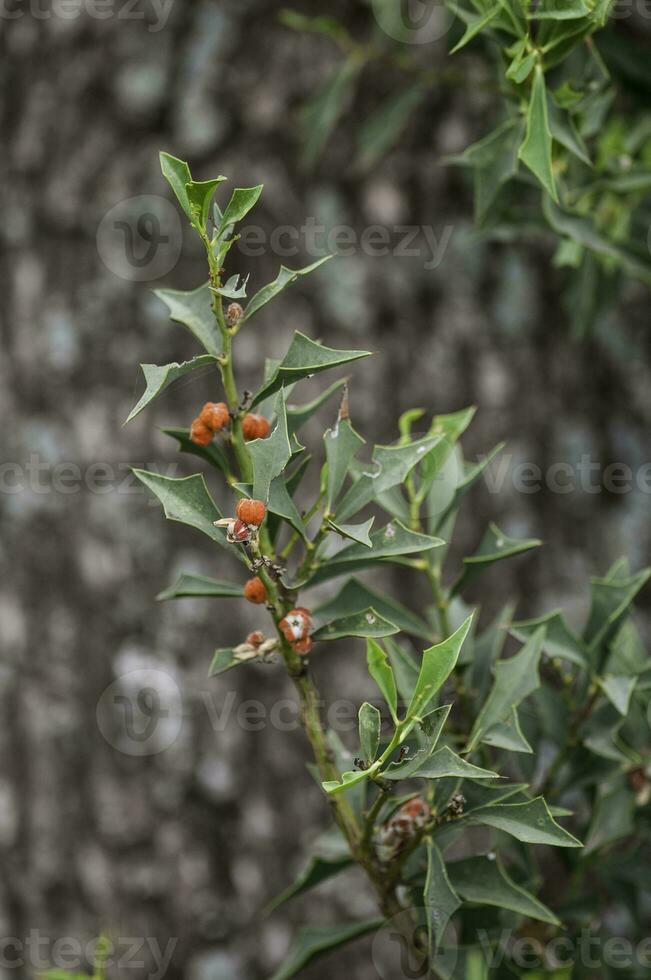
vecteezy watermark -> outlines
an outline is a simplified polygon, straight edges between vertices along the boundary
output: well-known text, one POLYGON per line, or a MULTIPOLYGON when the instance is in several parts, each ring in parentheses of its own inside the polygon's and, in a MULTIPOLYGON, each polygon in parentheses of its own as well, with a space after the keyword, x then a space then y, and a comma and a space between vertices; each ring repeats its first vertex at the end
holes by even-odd
POLYGON ((270 232, 257 225, 247 225, 240 230, 237 246, 240 252, 247 257, 259 257, 269 252, 283 259, 305 254, 316 259, 332 254, 342 257, 351 257, 360 253, 370 257, 420 258, 424 269, 429 271, 440 267, 450 243, 454 229, 453 225, 444 225, 439 233, 430 225, 401 225, 389 226, 374 224, 359 230, 348 224, 327 226, 310 217, 299 227, 287 224, 278 226, 270 232))
POLYGON ((372 0, 371 4, 375 20, 386 35, 400 42, 415 45, 423 45, 439 40, 448 34, 455 19, 450 5, 444 0, 372 0))
POLYGON ((173 269, 179 258, 182 246, 182 228, 178 209, 166 198, 155 195, 139 195, 123 200, 110 209, 101 220, 97 229, 96 242, 98 253, 105 266, 119 278, 136 282, 151 281, 162 277, 173 269))
POLYGON ((146 23, 147 32, 156 33, 163 29, 167 24, 174 0, 0 0, 0 20, 15 20, 27 16, 39 21, 59 20, 72 21, 83 15, 93 20, 105 20, 113 18, 124 21, 137 21, 146 23))
POLYGON ((77 938, 70 936, 53 938, 33 928, 25 937, 0 936, 0 969, 4 971, 17 970, 26 971, 31 974, 52 969, 70 972, 84 971, 87 966, 95 962, 98 949, 101 945, 105 965, 118 971, 136 970, 139 980, 163 980, 168 971, 173 954, 178 943, 178 938, 168 938, 164 948, 156 937, 127 937, 95 938, 83 943, 77 938))
POLYGON ((158 754, 173 746, 181 731, 183 722, 183 704, 181 691, 174 677, 167 671, 156 668, 138 668, 121 675, 104 690, 97 704, 96 717, 100 731, 108 743, 123 754, 140 757, 158 754))
MULTIPOLYGON (((84 492, 100 496, 112 493, 125 494, 144 494, 146 490, 133 473, 132 464, 94 461, 84 466, 68 461, 59 461, 55 463, 45 460, 37 453, 31 453, 25 462, 3 461, 0 465, 0 495, 14 496, 26 492, 38 496, 54 494, 68 496, 84 492)), ((167 478, 173 478, 179 475, 179 465, 172 462, 162 467, 155 463, 148 463, 144 468, 148 470, 155 470, 167 478)), ((158 506, 156 499, 147 494, 147 498, 154 506, 158 506)))
POLYGON ((591 970, 607 967, 612 970, 651 969, 651 937, 643 937, 634 942, 628 937, 600 935, 585 928, 573 936, 567 935, 558 936, 546 941, 534 936, 529 937, 511 930, 504 930, 496 937, 481 929, 477 931, 477 939, 482 948, 487 966, 492 969, 498 969, 507 963, 524 970, 534 970, 538 969, 555 970, 578 966, 591 970))
POLYGON ((528 495, 535 494, 545 490, 551 493, 565 495, 577 492, 592 495, 605 492, 617 495, 624 495, 635 491, 651 495, 651 461, 634 468, 623 462, 612 462, 605 465, 586 452, 572 462, 566 460, 555 461, 544 468, 534 462, 522 461, 513 462, 513 456, 506 453, 491 463, 484 472, 485 485, 490 493, 500 494, 508 480, 516 492, 528 495))

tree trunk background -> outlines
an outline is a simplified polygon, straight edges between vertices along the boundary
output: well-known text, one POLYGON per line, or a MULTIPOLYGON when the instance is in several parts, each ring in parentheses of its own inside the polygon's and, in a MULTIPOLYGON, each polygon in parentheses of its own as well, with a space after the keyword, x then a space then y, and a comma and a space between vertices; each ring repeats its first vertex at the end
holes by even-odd
MULTIPOLYGON (((422 257, 372 257, 357 250, 289 290, 241 336, 238 369, 253 387, 264 357, 281 354, 296 327, 337 347, 367 347, 380 353, 355 368, 351 391, 352 418, 369 442, 395 439, 397 415, 416 404, 443 413, 476 403, 481 411, 463 443, 470 457, 505 439, 512 458, 500 494, 478 486, 459 523, 457 556, 476 548, 489 519, 511 534, 541 536, 545 549, 493 571, 476 591, 487 619, 511 595, 521 616, 538 615, 562 603, 576 624, 587 611, 588 579, 625 552, 636 569, 649 557, 649 492, 517 492, 510 474, 517 463, 575 462, 585 452, 604 467, 618 461, 637 471, 649 458, 651 359, 648 294, 635 285, 589 339, 576 343, 546 248, 472 242, 472 201, 464 176, 438 163, 486 131, 486 98, 477 90, 434 89, 392 153, 368 174, 350 168, 351 142, 362 119, 350 112, 313 173, 300 170, 297 127, 302 100, 336 63, 334 48, 318 36, 298 37, 278 24, 279 1, 233 0, 177 3, 161 31, 146 19, 55 16, 48 6, 16 5, 0 24, 3 152, 0 291, 2 452, 3 468, 0 553, 0 935, 25 943, 33 930, 48 940, 20 971, 0 966, 0 978, 28 976, 56 959, 52 943, 65 936, 86 942, 105 928, 114 936, 176 941, 169 980, 245 980, 270 976, 300 923, 350 920, 374 913, 372 899, 353 872, 262 921, 258 911, 289 882, 300 863, 296 842, 309 843, 328 823, 327 808, 305 767, 307 752, 301 733, 272 726, 254 732, 239 711, 251 699, 269 707, 293 695, 279 668, 242 669, 210 682, 206 670, 215 647, 239 641, 263 617, 238 603, 191 600, 157 605, 155 597, 182 569, 225 577, 239 570, 203 536, 165 519, 126 472, 132 464, 178 474, 197 471, 159 429, 188 423, 206 399, 220 397, 212 374, 179 383, 127 428, 121 427, 140 390, 139 362, 183 361, 197 352, 192 336, 169 322, 149 287, 193 288, 204 276, 201 253, 186 230, 179 259, 162 276, 136 283, 115 272, 97 240, 101 220, 118 203, 143 194, 171 201, 157 165, 160 148, 190 161, 199 180, 223 172, 238 186, 267 185, 252 221, 269 231, 280 225, 302 226, 307 216, 329 225, 424 225, 453 231, 440 268, 426 271, 422 257), (115 681, 128 698, 144 676, 166 696, 159 751, 140 756, 124 749, 119 729, 104 735, 97 720, 115 681), (101 493, 86 486, 89 467, 98 462, 109 465, 101 493)), ((358 648, 342 647, 314 659, 325 698, 370 695, 358 648)), ((313 980, 344 972, 350 980, 373 978, 369 938, 304 971, 313 980)), ((233 251, 239 270, 251 271, 256 287, 275 277, 279 260, 267 249, 259 260, 233 251)), ((368 19, 366 7, 340 2, 332 5, 357 31, 368 19)), ((124 976, 152 976, 150 964, 115 971, 124 976)), ((227 510, 230 496, 211 478, 216 502, 227 510)), ((431 46, 433 63, 446 59, 445 41, 431 46)), ((404 573, 393 573, 387 584, 405 592, 404 573)), ((307 441, 318 451, 321 430, 314 424, 307 441)), ((313 258, 301 253, 286 264, 304 266, 313 258)))

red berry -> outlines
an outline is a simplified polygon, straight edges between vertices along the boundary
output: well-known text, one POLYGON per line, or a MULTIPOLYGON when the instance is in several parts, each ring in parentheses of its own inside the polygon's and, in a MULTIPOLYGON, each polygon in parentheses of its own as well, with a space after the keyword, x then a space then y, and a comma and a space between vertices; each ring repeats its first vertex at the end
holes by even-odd
POLYGON ((247 581, 244 587, 244 597, 250 602, 256 604, 262 604, 266 602, 267 598, 267 594, 265 586, 261 578, 257 576, 247 581))
POLYGON ((203 424, 215 432, 217 432, 229 425, 230 421, 230 416, 228 407, 224 402, 216 403, 209 402, 204 405, 199 417, 203 424))
POLYGON ((250 413, 245 416, 242 421, 242 429, 245 440, 249 441, 266 438, 269 434, 270 430, 270 423, 264 416, 254 413, 250 413))
POLYGON ((196 418, 192 423, 190 431, 190 437, 191 441, 198 445, 207 446, 212 440, 214 431, 203 423, 200 418, 196 418))
POLYGON ((241 499, 238 503, 236 509, 237 517, 246 524, 256 527, 260 526, 264 520, 266 513, 266 508, 265 503, 259 500, 241 499))

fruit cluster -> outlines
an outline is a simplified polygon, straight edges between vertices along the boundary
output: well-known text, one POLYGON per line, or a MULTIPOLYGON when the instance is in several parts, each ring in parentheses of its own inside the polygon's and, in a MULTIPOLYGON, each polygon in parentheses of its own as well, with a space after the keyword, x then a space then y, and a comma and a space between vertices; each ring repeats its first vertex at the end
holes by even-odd
MULTIPOLYGON (((231 414, 225 402, 207 402, 203 407, 198 417, 193 420, 190 431, 190 440, 198 445, 206 446, 211 442, 215 434, 227 428, 231 422, 231 414)), ((262 414, 248 413, 242 418, 242 432, 246 441, 266 438, 270 432, 270 423, 262 414)))

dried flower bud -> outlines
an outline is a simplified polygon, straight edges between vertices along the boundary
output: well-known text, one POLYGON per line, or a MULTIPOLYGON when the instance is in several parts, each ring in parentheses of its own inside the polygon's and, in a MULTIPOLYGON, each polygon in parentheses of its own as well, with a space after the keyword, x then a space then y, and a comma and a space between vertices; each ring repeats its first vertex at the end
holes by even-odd
POLYGON ((244 317, 244 309, 239 303, 233 302, 226 308, 226 322, 229 327, 233 327, 244 317))
POLYGON ((261 578, 257 576, 247 581, 244 587, 244 597, 250 602, 256 604, 264 604, 267 600, 267 594, 265 586, 261 578))
POLYGON ((249 441, 266 438, 270 432, 270 423, 264 416, 254 413, 249 413, 242 419, 242 430, 245 440, 249 441))
POLYGON ((228 407, 224 402, 215 403, 209 402, 204 405, 199 417, 205 426, 216 432, 217 432, 228 426, 230 422, 230 415, 228 407))
POLYGON ((213 522, 215 526, 226 528, 226 535, 229 543, 245 543, 250 541, 252 534, 250 528, 239 519, 229 518, 224 518, 213 522))
POLYGON ((288 642, 293 645, 309 639, 311 633, 313 629, 313 625, 310 611, 302 607, 298 607, 290 612, 279 622, 279 627, 288 642))
POLYGON ((197 418, 192 421, 190 432, 190 438, 193 443, 203 446, 207 446, 212 440, 214 434, 212 429, 205 425, 203 421, 199 418, 197 418))
POLYGON ((382 861, 388 862, 411 840, 419 833, 426 824, 431 814, 430 806, 420 797, 416 797, 406 802, 380 829, 377 838, 377 845, 378 855, 382 861))
POLYGON ((296 653, 302 656, 307 656, 310 652, 312 650, 313 644, 312 638, 308 636, 304 639, 293 643, 293 648, 296 653))
MULTIPOLYGON (((259 646, 265 642, 264 634, 260 631, 254 631, 247 635, 246 643, 251 645, 255 647, 259 646)), ((246 592, 246 586, 245 589, 246 592)))
POLYGON ((263 501, 246 499, 241 499, 238 503, 236 509, 237 517, 246 524, 255 527, 259 527, 264 520, 266 513, 266 506, 263 501))

